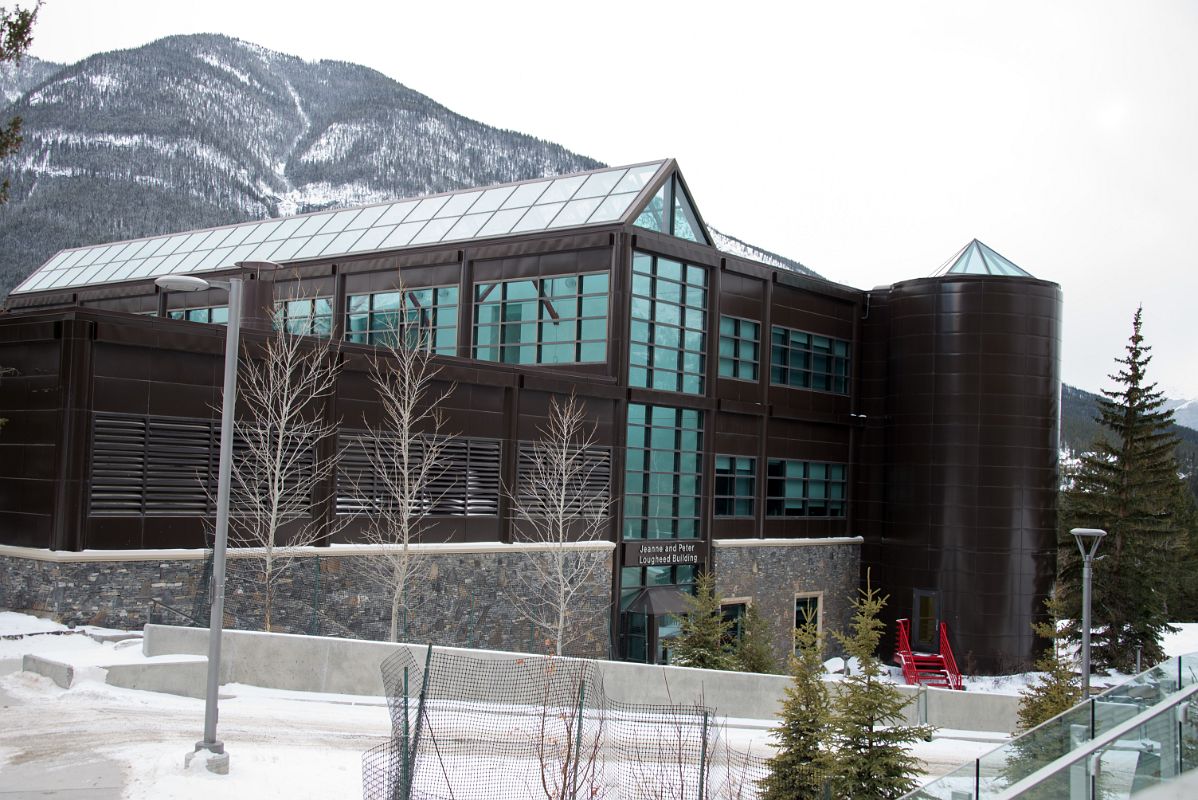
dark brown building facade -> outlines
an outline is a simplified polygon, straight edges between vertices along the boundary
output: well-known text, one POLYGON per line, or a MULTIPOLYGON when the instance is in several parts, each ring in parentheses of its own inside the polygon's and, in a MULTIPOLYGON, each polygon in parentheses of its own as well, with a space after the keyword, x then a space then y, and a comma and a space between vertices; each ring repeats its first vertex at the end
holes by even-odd
MULTIPOLYGON (((422 326, 453 391, 446 403, 456 476, 422 534, 423 541, 488 552, 514 541, 508 487, 519 487, 521 446, 536 441, 553 397, 579 396, 610 461, 610 555, 593 600, 604 607, 608 630, 589 654, 650 661, 666 660, 674 613, 701 569, 713 569, 734 617, 750 601, 768 611, 783 653, 797 612, 814 604, 829 629, 843 625, 849 596, 865 573, 889 596, 888 617, 949 622, 954 647, 984 671, 1019 666, 1034 654, 1030 629, 1053 580, 1059 390, 1060 290, 1023 272, 978 242, 969 243, 942 275, 863 292, 793 269, 750 261, 717 248, 672 160, 368 207, 65 251, 38 270, 10 296, 0 326, 0 415, 10 420, 0 435, 0 542, 10 565, 36 551, 121 553, 202 547, 211 504, 201 481, 215 473, 226 298, 220 290, 186 294, 158 290, 153 279, 165 274, 242 275, 234 263, 269 260, 285 269, 248 276, 243 327, 248 353, 270 333, 273 318, 297 333, 335 339, 344 366, 325 414, 340 421, 342 440, 361 444, 380 411, 368 371, 377 343, 409 323, 422 326)), ((338 483, 311 512, 330 519, 354 513, 353 493, 338 483)), ((319 545, 351 544, 361 538, 359 519, 319 545)))

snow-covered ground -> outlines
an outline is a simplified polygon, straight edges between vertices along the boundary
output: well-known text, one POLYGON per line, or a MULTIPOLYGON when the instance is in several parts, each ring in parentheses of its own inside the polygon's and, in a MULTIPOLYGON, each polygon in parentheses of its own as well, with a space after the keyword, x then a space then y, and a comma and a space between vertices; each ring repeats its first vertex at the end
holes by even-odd
MULTIPOLYGON (((141 660, 140 640, 98 642, 86 635, 96 629, 68 630, 56 623, 21 614, 0 611, 0 788, 0 793, 74 787, 90 789, 86 797, 129 798, 345 798, 361 796, 361 756, 388 737, 391 723, 382 698, 301 693, 232 684, 221 688, 219 735, 231 753, 229 775, 215 776, 201 769, 184 770, 183 758, 202 734, 204 707, 202 700, 116 688, 105 684, 101 664, 141 660), (32 673, 20 671, 20 658, 30 652, 75 666, 75 683, 67 691, 32 673)), ((958 732, 941 731, 932 742, 918 744, 913 752, 925 762, 929 776, 940 775, 992 749, 995 745, 958 732)), ((761 753, 768 747, 770 720, 728 720, 727 734, 733 747, 761 753)), ((1188 625, 1165 641, 1170 654, 1198 651, 1198 625, 1188 625)), ((970 690, 1017 692, 1029 676, 971 681, 970 690)))

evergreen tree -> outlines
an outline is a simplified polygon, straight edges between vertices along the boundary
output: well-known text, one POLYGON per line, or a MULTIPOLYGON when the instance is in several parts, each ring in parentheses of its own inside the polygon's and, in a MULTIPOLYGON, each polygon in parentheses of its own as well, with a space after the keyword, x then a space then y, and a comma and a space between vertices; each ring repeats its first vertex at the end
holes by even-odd
POLYGON ((755 605, 749 604, 743 617, 741 635, 735 644, 734 655, 736 669, 743 672, 764 673, 773 673, 777 671, 777 666, 772 648, 770 627, 755 605))
POLYGON ((1170 622, 1198 622, 1198 505, 1190 487, 1183 484, 1178 489, 1175 510, 1175 520, 1183 538, 1184 546, 1178 558, 1174 560, 1174 576, 1168 583, 1166 599, 1170 622))
POLYGON ((718 670, 732 670, 735 665, 727 635, 733 623, 722 616, 721 599, 715 589, 715 577, 709 572, 703 572, 697 576, 695 596, 686 596, 687 611, 679 617, 680 631, 671 644, 671 663, 675 665, 718 670))
POLYGON ((792 683, 786 690, 779 726, 770 732, 776 743, 776 752, 767 762, 768 774, 758 784, 760 800, 817 800, 823 797, 824 782, 831 763, 828 747, 830 712, 828 691, 823 680, 822 642, 815 619, 808 618, 795 632, 797 652, 791 660, 792 683))
POLYGON ((1075 527, 1099 528, 1107 531, 1093 565, 1092 658, 1095 667, 1132 671, 1137 647, 1142 647, 1144 660, 1150 664, 1164 659, 1160 636, 1167 626, 1167 594, 1182 543, 1178 523, 1179 478, 1174 453, 1178 439, 1169 431, 1173 413, 1164 408, 1165 398, 1144 373, 1151 357, 1141 335, 1142 309, 1137 309, 1133 319, 1133 331, 1117 374, 1110 376, 1119 388, 1102 392, 1099 421, 1107 433, 1083 459, 1071 486, 1062 494, 1059 545, 1059 574, 1065 608, 1072 621, 1068 629, 1071 639, 1080 640, 1082 558, 1069 530, 1075 527))
MULTIPOLYGON (((32 10, 0 8, 0 63, 19 63, 32 43, 32 28, 39 10, 36 5, 32 10)), ((22 121, 20 117, 12 117, 6 126, 0 126, 0 160, 6 159, 18 150, 22 142, 21 131, 22 121)), ((0 185, 0 203, 7 202, 10 183, 6 177, 0 185)))
POLYGON ((832 781, 836 796, 856 800, 881 800, 898 797, 914 788, 919 762, 907 749, 915 741, 928 738, 933 730, 928 726, 903 725, 903 710, 908 703, 895 684, 883 678, 884 668, 876 656, 884 625, 877 617, 887 601, 870 584, 867 572, 866 587, 853 602, 854 613, 847 634, 835 634, 849 657, 856 657, 859 670, 846 678, 832 704, 831 735, 834 753, 832 781))
POLYGON ((1035 669, 1045 675, 1038 683, 1029 686, 1021 693, 1018 711, 1019 728, 1021 732, 1029 730, 1071 708, 1082 701, 1082 692, 1074 660, 1066 655, 1064 645, 1065 634, 1059 627, 1061 604, 1055 594, 1044 602, 1048 610, 1048 621, 1033 624, 1033 629, 1037 636, 1049 640, 1050 645, 1035 663, 1035 669))

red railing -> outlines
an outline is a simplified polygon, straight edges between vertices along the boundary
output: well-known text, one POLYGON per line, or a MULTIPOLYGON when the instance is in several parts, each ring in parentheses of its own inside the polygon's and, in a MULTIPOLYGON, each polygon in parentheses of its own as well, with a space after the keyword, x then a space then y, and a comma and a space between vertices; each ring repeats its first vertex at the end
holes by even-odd
POLYGON ((951 688, 958 690, 963 690, 963 678, 957 666, 948 637, 946 624, 942 621, 939 626, 940 641, 939 650, 945 666, 945 670, 948 675, 951 688))
POLYGON ((917 685, 919 681, 918 671, 916 667, 913 653, 910 642, 909 631, 910 621, 906 619, 900 619, 896 621, 898 638, 895 658, 898 662, 908 685, 917 685))

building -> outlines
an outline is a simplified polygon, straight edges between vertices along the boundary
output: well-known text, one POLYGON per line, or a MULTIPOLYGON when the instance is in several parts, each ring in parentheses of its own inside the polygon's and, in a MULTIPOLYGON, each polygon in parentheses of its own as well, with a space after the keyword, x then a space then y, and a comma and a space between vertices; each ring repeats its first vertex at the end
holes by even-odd
MULTIPOLYGON (((251 338, 267 336, 277 304, 296 331, 342 340, 343 371, 330 409, 349 442, 379 413, 366 370, 374 341, 395 331, 401 316, 424 324, 454 391, 446 405, 456 440, 453 483, 424 537, 436 566, 418 628, 435 640, 522 647, 526 640, 505 597, 509 571, 519 567, 506 488, 519 484, 520 444, 535 441, 552 397, 575 393, 584 401, 610 463, 613 509, 603 574, 582 604, 593 617, 579 652, 638 660, 663 660, 680 594, 691 589, 697 569, 711 568, 730 604, 756 603, 775 628, 778 652, 787 650, 795 614, 813 605, 826 628, 838 628, 864 574, 889 597, 888 617, 911 617, 917 646, 935 646, 936 621, 947 621, 958 660, 986 671, 1022 665, 1036 649, 1031 627, 1054 578, 1061 292, 973 240, 938 275, 865 291, 839 285, 799 268, 755 262, 717 248, 674 160, 666 161, 60 252, 12 292, 0 322, 0 363, 14 370, 0 381, 0 541, 0 607, 85 608, 143 620, 145 602, 181 606, 204 584, 194 555, 164 549, 202 547, 208 499, 199 481, 215 464, 221 355, 224 292, 181 294, 157 290, 154 278, 174 273, 229 274, 236 262, 270 260, 287 268, 247 281, 245 328, 251 338)), ((343 611, 346 629, 363 634, 377 621, 343 567, 359 528, 353 523, 323 545, 325 600, 343 611)), ((330 519, 353 505, 341 487, 311 512, 330 519)))

